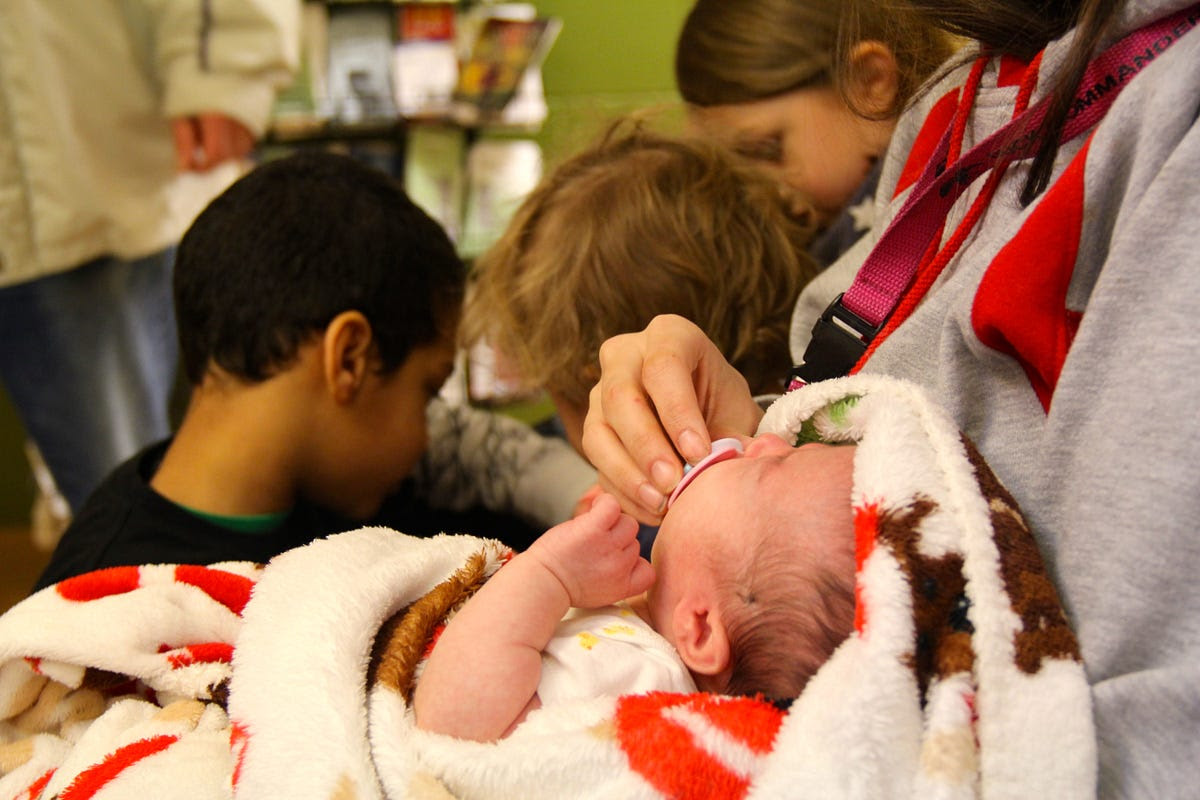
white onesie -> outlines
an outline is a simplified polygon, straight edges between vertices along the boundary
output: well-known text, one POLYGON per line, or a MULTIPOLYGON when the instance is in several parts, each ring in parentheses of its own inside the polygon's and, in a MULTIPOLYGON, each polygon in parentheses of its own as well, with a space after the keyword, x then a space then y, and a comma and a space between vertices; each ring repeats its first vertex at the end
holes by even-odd
POLYGON ((691 693, 697 690, 691 675, 673 647, 624 603, 596 609, 571 609, 559 624, 555 634, 543 652, 541 678, 537 692, 543 705, 569 700, 660 691, 691 693))

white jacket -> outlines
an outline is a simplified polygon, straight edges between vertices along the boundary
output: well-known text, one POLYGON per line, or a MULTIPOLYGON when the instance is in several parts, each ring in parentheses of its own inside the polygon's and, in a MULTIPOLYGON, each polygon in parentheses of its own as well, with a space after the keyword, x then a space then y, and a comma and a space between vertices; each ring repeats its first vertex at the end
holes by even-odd
POLYGON ((4 0, 0 5, 0 287, 63 271, 107 254, 131 259, 174 245, 202 207, 240 173, 240 166, 229 162, 206 173, 177 174, 170 118, 206 111, 222 112, 239 120, 257 135, 264 131, 277 88, 287 83, 298 64, 300 0, 4 0))

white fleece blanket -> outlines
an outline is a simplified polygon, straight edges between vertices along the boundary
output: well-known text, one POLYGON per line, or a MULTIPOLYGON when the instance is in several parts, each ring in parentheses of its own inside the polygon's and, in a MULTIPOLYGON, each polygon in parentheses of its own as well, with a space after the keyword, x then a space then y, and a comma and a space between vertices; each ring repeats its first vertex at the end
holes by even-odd
POLYGON ((785 396, 770 408, 760 429, 799 438, 857 442, 853 496, 858 561, 856 629, 786 711, 755 698, 660 694, 609 697, 540 709, 502 743, 463 742, 415 730, 407 705, 424 656, 446 617, 505 561, 508 552, 498 543, 463 535, 417 539, 379 528, 344 533, 283 554, 267 565, 149 566, 99 571, 49 587, 0 617, 0 800, 156 798, 668 798, 1083 798, 1095 796, 1095 752, 1089 694, 1074 638, 1021 515, 970 445, 919 389, 889 379, 859 376, 815 384, 785 396))

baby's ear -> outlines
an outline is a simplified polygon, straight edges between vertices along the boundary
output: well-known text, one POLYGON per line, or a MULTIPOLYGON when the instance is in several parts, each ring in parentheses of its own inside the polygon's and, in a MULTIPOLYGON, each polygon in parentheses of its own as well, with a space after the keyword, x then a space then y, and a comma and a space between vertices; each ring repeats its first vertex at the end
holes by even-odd
POLYGON ((322 367, 326 386, 339 403, 349 402, 355 397, 371 365, 373 336, 370 324, 363 314, 357 311, 346 311, 339 314, 328 324, 322 337, 322 367))
POLYGON ((684 663, 692 673, 705 676, 717 676, 727 672, 730 666, 731 654, 728 632, 714 597, 696 590, 680 598, 675 608, 673 618, 673 631, 675 635, 675 645, 684 663))

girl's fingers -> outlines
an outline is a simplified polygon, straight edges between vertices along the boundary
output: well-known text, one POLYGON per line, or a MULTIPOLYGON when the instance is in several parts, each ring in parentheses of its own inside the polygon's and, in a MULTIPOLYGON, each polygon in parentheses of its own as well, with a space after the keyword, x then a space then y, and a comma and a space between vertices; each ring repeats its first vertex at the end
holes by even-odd
POLYGON ((653 486, 633 461, 613 432, 607 425, 597 421, 585 427, 583 436, 585 450, 600 474, 600 484, 603 489, 613 495, 630 515, 640 522, 647 524, 657 524, 661 519, 661 513, 665 503, 665 496, 653 486))

